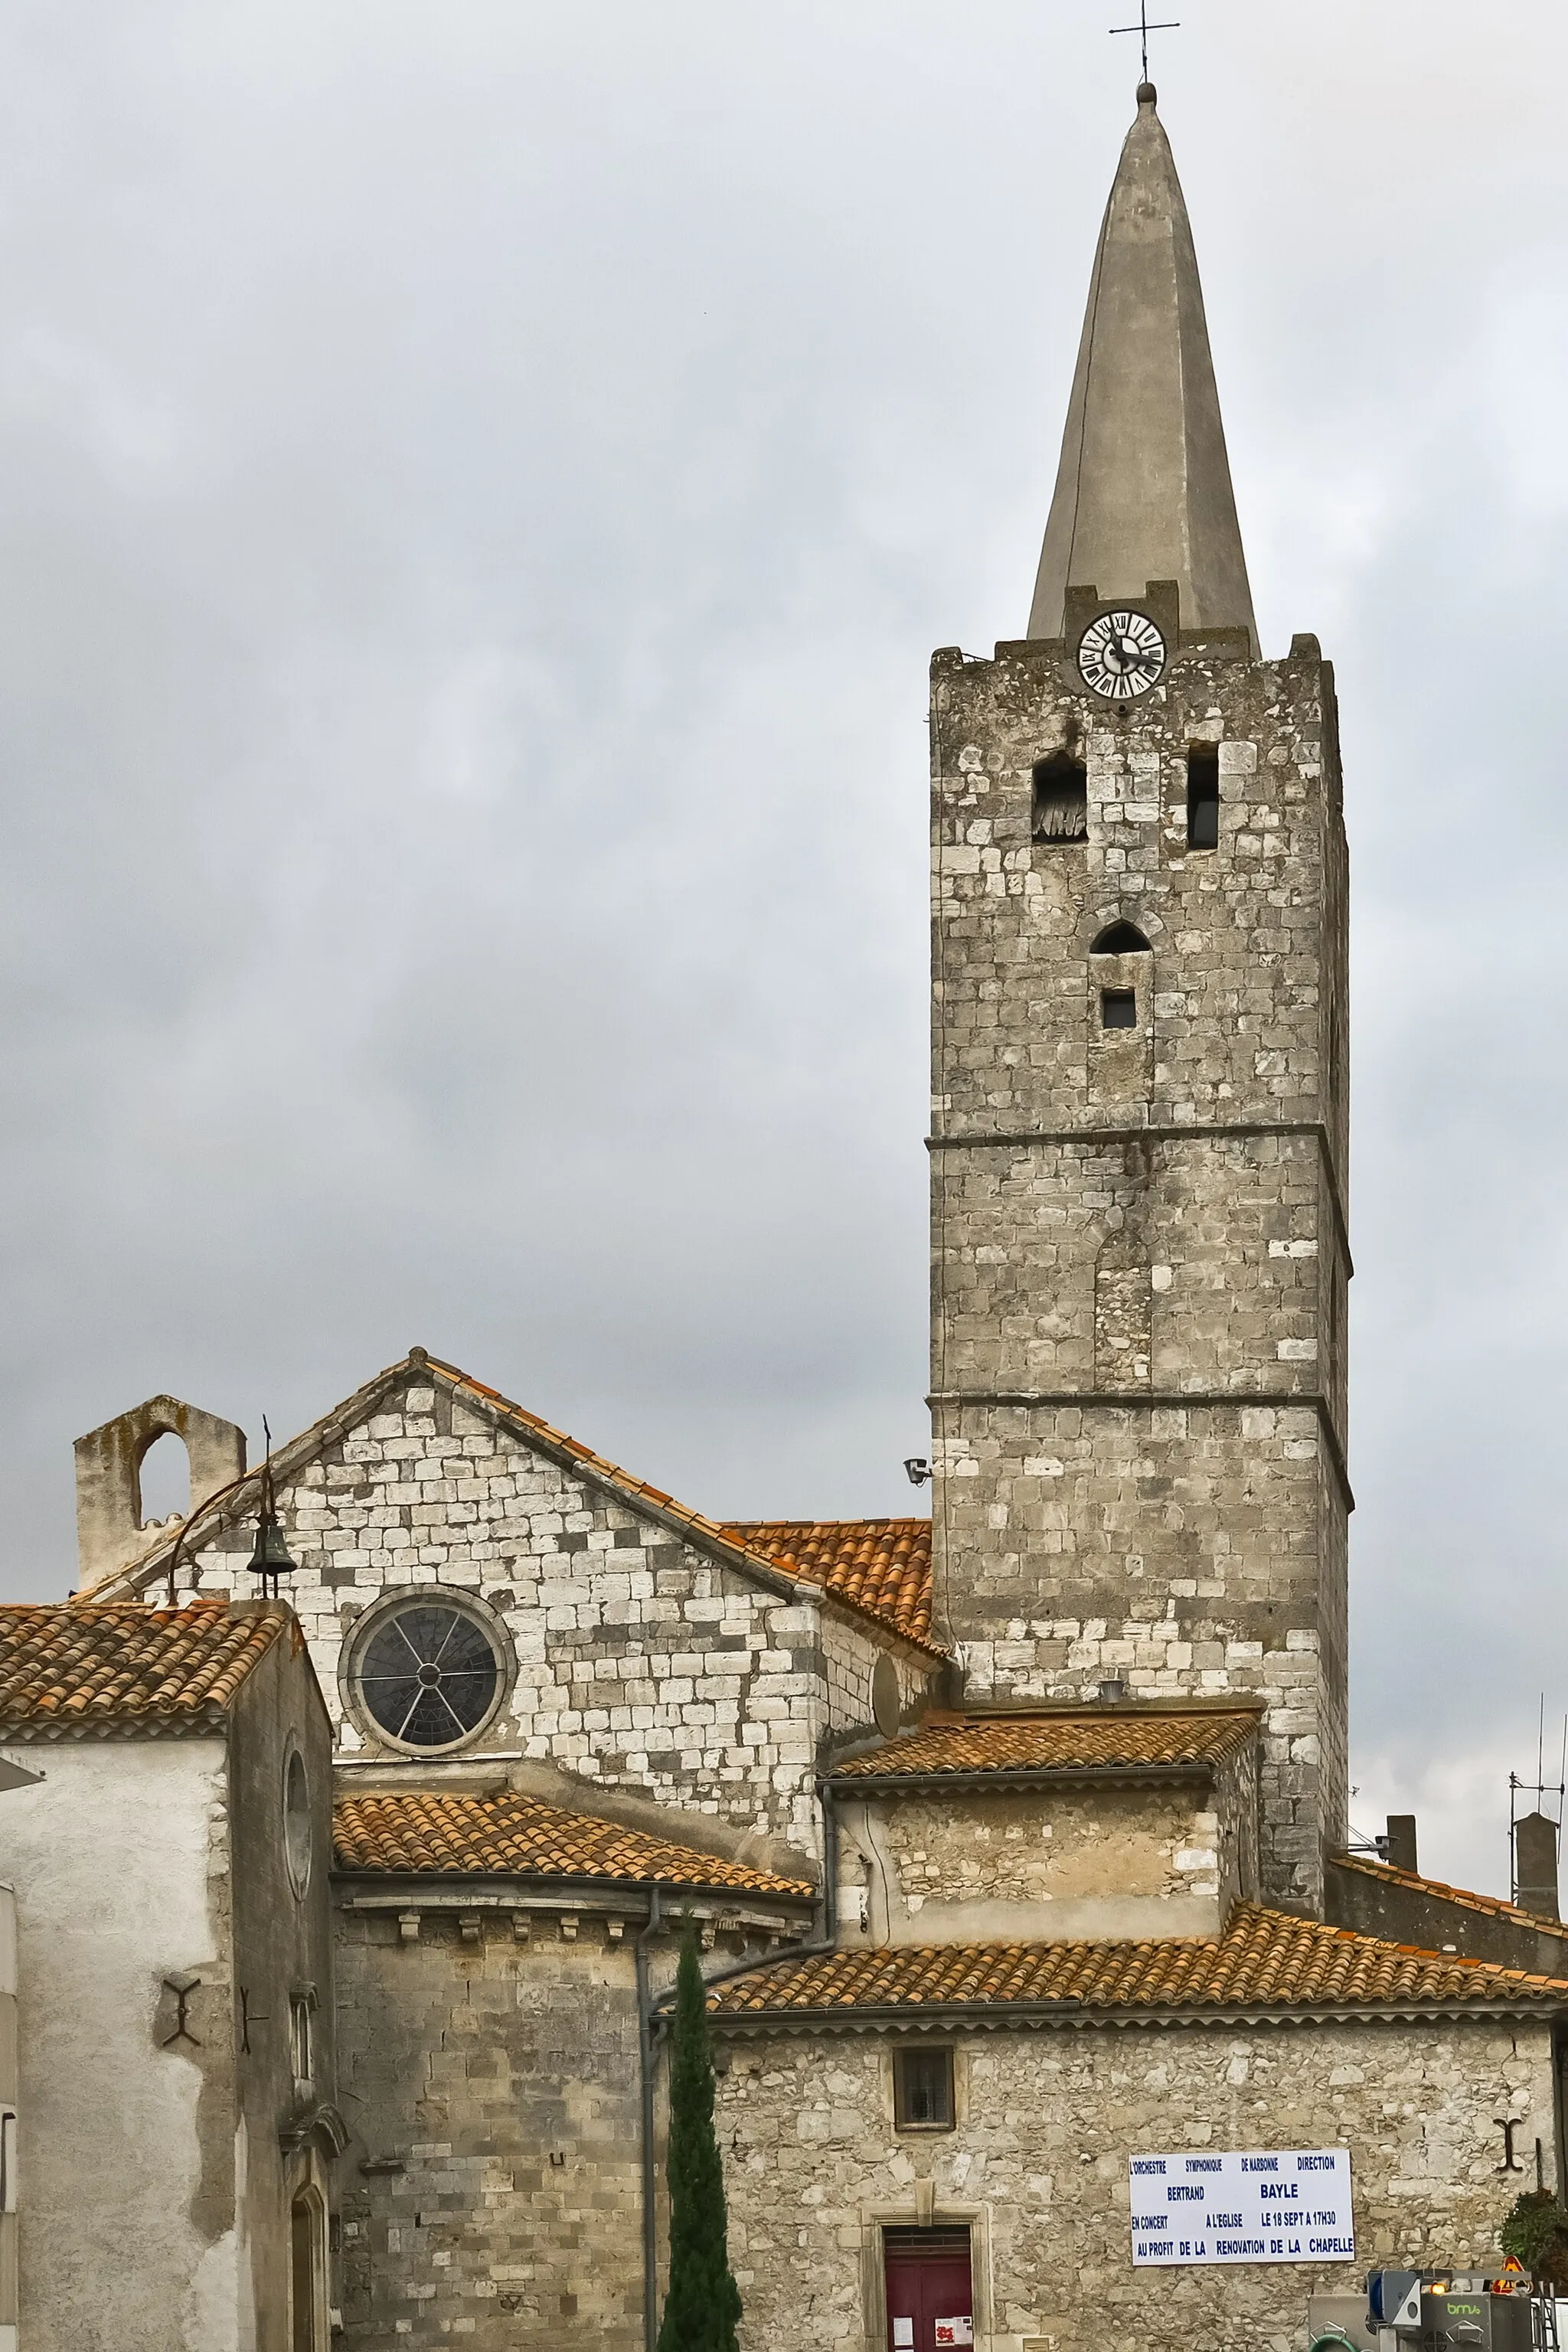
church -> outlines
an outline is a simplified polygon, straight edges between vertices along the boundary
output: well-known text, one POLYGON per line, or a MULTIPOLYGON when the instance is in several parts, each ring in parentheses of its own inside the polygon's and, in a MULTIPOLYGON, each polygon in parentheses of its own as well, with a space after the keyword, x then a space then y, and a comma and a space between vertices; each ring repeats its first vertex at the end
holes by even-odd
MULTIPOLYGON (((714 1521, 420 1346, 253 1467, 240 1430, 175 1397, 158 1396, 78 1442, 79 1619, 224 1627, 272 1559, 330 1725, 330 1954, 334 2051, 290 2161, 321 2208, 321 2248, 280 2287, 142 2338, 150 2352, 653 2351, 663 2255, 664 2008, 682 1921, 698 1924, 718 2054, 717 2117, 746 2352, 1085 2352, 1092 2345, 1305 2352, 1309 2296, 1350 2295, 1375 2264, 1479 2266, 1519 2189, 1562 2181, 1568 1942, 1547 1886, 1536 1915, 1423 1879, 1410 1842, 1390 1864, 1348 1853, 1348 865, 1334 676, 1314 635, 1267 654, 1256 629, 1191 229, 1153 87, 1144 82, 1110 189, 1027 625, 984 659, 942 648, 931 663, 931 996, 930 1519, 714 1521), (143 1525, 139 1465, 167 1431, 187 1444, 194 1506, 184 1522, 143 1525)), ((44 1735, 18 1702, 0 1728, 16 1755, 44 1735)), ((23 2345, 65 2352, 69 2334, 28 2329, 23 2204, 23 2345)), ((30 1966, 26 1881, 17 1888, 24 2022, 30 1966)))

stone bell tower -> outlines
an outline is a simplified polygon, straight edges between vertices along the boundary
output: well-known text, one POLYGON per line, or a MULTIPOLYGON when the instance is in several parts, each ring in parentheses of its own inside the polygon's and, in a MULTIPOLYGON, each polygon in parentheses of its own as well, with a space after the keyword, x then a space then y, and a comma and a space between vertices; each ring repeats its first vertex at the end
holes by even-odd
POLYGON ((1254 1698, 1264 1707, 1263 1867, 1269 1899, 1310 1911, 1321 1905, 1321 1854, 1344 1845, 1347 1789, 1345 1382, 1348 882, 1332 674, 1313 636, 1296 636, 1285 659, 1260 657, 1190 227, 1152 87, 1142 85, 1104 220, 1027 636, 979 661, 945 649, 932 659, 933 921, 933 1507, 937 1609, 973 1698, 1254 1698))

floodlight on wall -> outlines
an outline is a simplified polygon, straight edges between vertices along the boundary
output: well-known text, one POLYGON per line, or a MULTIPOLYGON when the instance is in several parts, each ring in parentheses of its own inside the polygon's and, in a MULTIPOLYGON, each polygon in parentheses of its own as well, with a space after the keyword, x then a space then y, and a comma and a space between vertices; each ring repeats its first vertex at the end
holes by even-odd
POLYGON ((918 1486, 931 1480, 932 1473, 929 1460, 922 1457, 906 1457, 903 1465, 910 1484, 918 1486))

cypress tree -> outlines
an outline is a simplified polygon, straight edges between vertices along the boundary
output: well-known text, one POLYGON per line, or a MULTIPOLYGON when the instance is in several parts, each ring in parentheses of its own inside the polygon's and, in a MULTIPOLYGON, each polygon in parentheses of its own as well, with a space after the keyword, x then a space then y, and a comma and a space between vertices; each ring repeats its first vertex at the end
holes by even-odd
POLYGON ((687 1921, 679 1958, 671 2060, 669 2130, 667 2171, 670 2207, 668 2284, 657 2352, 738 2352, 736 2327, 742 2313, 741 2298, 728 2263, 726 2211, 721 2163, 713 2126, 714 2081, 705 1998, 694 1927, 687 1921))

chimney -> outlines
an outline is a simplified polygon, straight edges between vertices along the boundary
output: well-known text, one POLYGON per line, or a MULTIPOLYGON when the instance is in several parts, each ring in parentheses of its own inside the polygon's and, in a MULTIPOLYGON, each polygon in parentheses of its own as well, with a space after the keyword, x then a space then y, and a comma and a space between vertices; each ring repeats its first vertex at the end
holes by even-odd
POLYGON ((1410 1814, 1387 1816, 1384 1859, 1391 1866, 1413 1874, 1418 1874, 1415 1815, 1410 1814))
POLYGON ((1518 1821, 1513 1827, 1515 1902, 1523 1909, 1539 1916, 1556 1920, 1559 1916, 1558 1874, 1558 1825, 1538 1811, 1518 1821))

